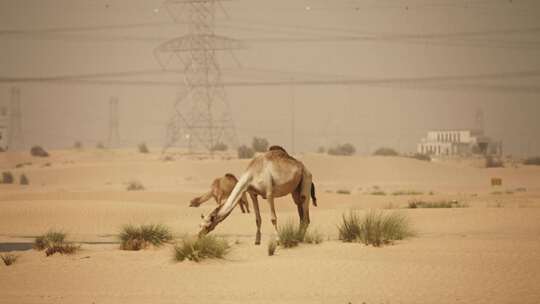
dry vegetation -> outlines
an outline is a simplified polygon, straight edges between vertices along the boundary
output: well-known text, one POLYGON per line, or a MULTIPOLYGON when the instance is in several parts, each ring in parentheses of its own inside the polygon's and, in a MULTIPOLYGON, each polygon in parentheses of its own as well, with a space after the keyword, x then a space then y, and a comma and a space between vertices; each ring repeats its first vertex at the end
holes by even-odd
POLYGON ((14 178, 13 174, 9 171, 4 171, 6 172, 2 172, 2 180, 0 182, 4 184, 12 184, 14 182, 14 178))
POLYGON ((45 234, 37 237, 34 242, 34 249, 41 251, 45 251, 46 256, 52 255, 56 253, 65 254, 73 254, 77 252, 80 248, 80 246, 66 241, 67 235, 66 233, 58 231, 53 231, 51 230, 45 234))
POLYGON ((122 228, 119 235, 120 242, 120 248, 123 250, 139 250, 144 249, 152 245, 156 247, 159 247, 173 239, 170 229, 166 226, 159 224, 150 224, 148 225, 143 225, 137 226, 131 225, 127 225, 122 228))
POLYGON ((463 203, 461 203, 455 200, 449 201, 443 201, 429 202, 418 200, 414 201, 412 201, 408 203, 408 208, 412 209, 421 208, 464 208, 468 207, 468 205, 463 203))
POLYGON ((49 154, 43 147, 39 146, 33 146, 30 151, 30 154, 35 157, 48 157, 49 155, 49 154))
POLYGON ((243 145, 239 147, 238 148, 237 152, 238 154, 238 158, 241 159, 250 159, 254 156, 255 152, 253 149, 244 145, 243 145))
POLYGON ((140 191, 145 190, 145 188, 141 182, 137 181, 130 181, 126 189, 128 191, 140 191))
POLYGON ((147 154, 150 153, 150 152, 146 144, 144 143, 142 143, 138 145, 138 149, 139 153, 147 154))
POLYGON ((285 248, 290 248, 298 246, 301 243, 319 244, 323 241, 323 237, 319 232, 315 231, 310 231, 308 227, 308 229, 304 229, 298 225, 293 222, 295 221, 290 220, 283 225, 278 227, 278 231, 279 241, 280 245, 285 248))
POLYGON ((352 211, 347 215, 342 215, 342 223, 338 226, 339 234, 339 239, 345 242, 359 242, 377 247, 387 244, 391 244, 396 240, 401 240, 414 235, 409 221, 405 214, 395 212, 387 213, 383 213, 379 211, 370 211, 362 217, 357 213, 352 211))
POLYGON ((9 266, 15 263, 18 257, 17 255, 8 253, 6 254, 0 254, 0 257, 6 266, 9 266))
POLYGON ((226 240, 211 235, 207 235, 199 238, 186 236, 181 241, 181 242, 174 247, 174 259, 181 262, 187 259, 192 261, 199 262, 205 259, 216 259, 214 258, 222 259, 230 251, 230 247, 226 240))
POLYGON ((424 193, 420 191, 410 190, 399 190, 397 191, 392 192, 392 195, 397 196, 407 195, 410 196, 417 195, 421 195, 424 193))

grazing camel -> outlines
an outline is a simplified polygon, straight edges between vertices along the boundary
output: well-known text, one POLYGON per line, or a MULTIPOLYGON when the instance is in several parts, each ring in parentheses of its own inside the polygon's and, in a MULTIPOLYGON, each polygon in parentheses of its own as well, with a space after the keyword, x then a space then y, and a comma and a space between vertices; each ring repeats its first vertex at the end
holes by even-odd
MULTIPOLYGON (((238 180, 233 174, 227 173, 223 177, 215 179, 211 185, 210 191, 206 193, 199 197, 192 199, 190 203, 190 207, 199 207, 203 203, 207 201, 212 198, 216 201, 218 205, 221 205, 223 200, 226 200, 230 195, 238 180)), ((247 198, 245 194, 243 194, 239 202, 242 213, 249 213, 249 206, 247 198)))
POLYGON ((309 210, 310 194, 313 198, 315 207, 315 190, 312 181, 312 175, 302 163, 289 155, 283 148, 276 146, 272 146, 268 151, 252 160, 248 166, 246 172, 243 174, 225 203, 220 205, 203 219, 200 225, 200 229, 199 236, 203 236, 210 232, 222 221, 229 215, 240 199, 243 194, 247 191, 252 199, 256 218, 257 229, 255 242, 256 246, 260 244, 261 234, 260 230, 261 224, 261 219, 257 196, 261 196, 267 200, 270 206, 271 216, 271 221, 277 233, 277 218, 274 203, 274 198, 291 194, 294 201, 297 207, 300 220, 301 229, 307 229, 310 222, 309 215, 309 210))

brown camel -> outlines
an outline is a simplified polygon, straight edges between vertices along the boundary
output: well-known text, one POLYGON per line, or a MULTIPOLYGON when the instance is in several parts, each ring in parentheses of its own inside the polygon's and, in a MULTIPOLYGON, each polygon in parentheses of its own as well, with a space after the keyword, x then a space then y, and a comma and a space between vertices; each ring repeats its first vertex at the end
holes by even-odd
MULTIPOLYGON (((190 207, 199 207, 203 203, 207 201, 213 197, 218 205, 221 205, 223 201, 227 199, 230 195, 233 189, 238 181, 236 177, 230 173, 226 173, 223 177, 215 179, 211 185, 210 191, 206 193, 199 197, 194 198, 190 203, 190 207)), ((249 206, 247 198, 244 193, 241 198, 239 203, 242 213, 249 213, 249 206)))
POLYGON ((316 207, 315 190, 312 181, 312 175, 302 163, 291 156, 282 148, 277 146, 272 146, 268 151, 252 160, 248 166, 246 172, 243 174, 225 203, 219 206, 204 218, 200 225, 199 237, 210 232, 222 221, 228 216, 239 201, 242 195, 247 191, 253 200, 253 208, 255 212, 257 229, 255 244, 260 244, 261 234, 260 230, 261 224, 261 219, 257 196, 261 196, 267 200, 270 206, 271 216, 271 221, 277 233, 277 218, 274 203, 274 198, 291 194, 294 201, 297 207, 300 220, 301 229, 307 229, 310 222, 309 215, 309 208, 310 194, 313 198, 316 207))

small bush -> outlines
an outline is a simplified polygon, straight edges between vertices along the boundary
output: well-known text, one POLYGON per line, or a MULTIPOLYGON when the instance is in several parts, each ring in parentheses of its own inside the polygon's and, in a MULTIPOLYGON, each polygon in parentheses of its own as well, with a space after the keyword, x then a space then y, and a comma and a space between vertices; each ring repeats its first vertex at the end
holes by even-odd
POLYGON ((317 231, 315 230, 312 231, 308 230, 304 235, 303 243, 312 244, 319 244, 323 242, 323 235, 317 231))
POLYGON ((422 201, 418 200, 420 201, 412 201, 408 203, 408 208, 410 209, 423 208, 465 208, 469 206, 467 205, 454 200, 452 201, 448 201, 428 202, 422 201))
POLYGON ((414 195, 421 195, 424 193, 422 192, 421 192, 413 190, 400 190, 392 192, 392 195, 396 196, 407 195, 411 196, 414 195))
POLYGON ((39 146, 33 146, 30 151, 30 154, 35 157, 48 157, 49 155, 48 153, 43 147, 39 146))
POLYGON ((9 254, 0 254, 0 257, 3 261, 6 266, 9 266, 15 263, 18 257, 17 255, 11 254, 7 253, 9 254))
POLYGON ((33 248, 40 251, 46 250, 45 251, 47 257, 56 253, 65 254, 73 254, 77 252, 81 246, 66 242, 67 235, 66 233, 57 231, 50 231, 45 234, 37 237, 34 242, 33 248))
POLYGON ((278 245, 276 240, 273 240, 273 239, 269 241, 267 251, 269 256, 273 256, 274 255, 278 245))
POLYGON ((386 192, 379 190, 375 190, 377 191, 373 191, 370 193, 371 195, 384 196, 386 195, 386 192))
POLYGON ((228 150, 228 146, 222 142, 219 142, 215 144, 214 145, 211 149, 213 151, 226 151, 228 150))
POLYGON ((104 144, 102 142, 98 142, 96 145, 96 148, 99 149, 104 149, 106 148, 104 144))
POLYGON ((23 173, 20 177, 19 181, 20 185, 28 185, 29 183, 29 181, 26 175, 24 174, 23 173))
POLYGON ((137 181, 130 181, 126 189, 128 191, 140 191, 145 190, 145 188, 141 182, 137 181))
POLYGON ((256 152, 265 152, 268 150, 269 144, 268 140, 264 138, 262 138, 254 137, 252 141, 252 149, 256 152))
POLYGON ((399 155, 397 151, 391 148, 382 147, 382 148, 377 149, 373 154, 373 155, 380 156, 397 156, 399 155))
POLYGON ((76 141, 73 146, 73 148, 77 150, 81 150, 83 147, 83 146, 82 142, 78 141, 76 141))
POLYGON ((496 159, 492 156, 486 156, 485 161, 485 167, 488 168, 497 168, 504 167, 502 160, 498 159, 496 159))
POLYGON ((538 157, 530 157, 524 160, 523 163, 525 165, 540 165, 540 156, 536 156, 538 157))
POLYGON ((172 240, 172 234, 167 226, 157 224, 155 225, 151 224, 149 225, 143 225, 139 226, 127 225, 123 227, 119 235, 119 238, 121 242, 120 247, 123 250, 139 250, 144 249, 151 245, 158 247, 172 240))
POLYGON ((30 162, 26 162, 24 163, 20 163, 16 164, 15 168, 22 168, 26 166, 30 166, 33 164, 30 162))
POLYGON ((339 189, 341 190, 337 190, 336 193, 339 194, 343 194, 347 195, 351 194, 351 191, 349 190, 343 189, 339 189))
POLYGON ((142 143, 138 145, 138 149, 139 153, 141 153, 146 154, 150 152, 146 144, 144 143, 142 143))
POLYGON ((356 241, 364 243, 366 245, 380 246, 391 243, 396 240, 401 240, 414 235, 409 222, 406 216, 400 213, 394 212, 386 214, 375 211, 369 211, 362 219, 355 213, 351 212, 348 217, 344 216, 342 224, 338 227, 340 239, 346 242, 351 242, 356 241))
POLYGON ((285 248, 290 248, 298 246, 301 243, 318 244, 322 242, 323 238, 319 232, 315 231, 310 231, 309 228, 305 229, 298 225, 294 223, 294 221, 290 220, 283 225, 278 227, 278 233, 280 245, 285 248))
POLYGON ((253 157, 255 153, 255 151, 251 148, 248 147, 244 145, 243 145, 239 147, 237 151, 238 153, 238 158, 241 159, 249 159, 253 157))
POLYGON ((174 249, 175 256, 174 257, 176 261, 180 261, 189 260, 197 262, 209 258, 222 258, 230 251, 230 247, 226 240, 210 235, 206 235, 200 238, 184 237, 180 244, 176 245, 174 249))
POLYGON ((6 172, 2 172, 2 178, 1 182, 4 184, 12 184, 14 182, 14 178, 13 174, 9 171, 4 171, 6 172))
POLYGON ((350 156, 355 154, 356 153, 356 149, 353 145, 349 143, 345 143, 345 144, 334 146, 336 147, 329 148, 327 152, 329 155, 344 156, 350 156))
POLYGON ((431 157, 428 155, 426 154, 416 153, 412 155, 411 158, 416 159, 422 161, 426 161, 430 162, 431 161, 431 157))
POLYGON ((317 153, 323 154, 326 153, 326 148, 322 146, 320 146, 319 148, 318 146, 317 153))

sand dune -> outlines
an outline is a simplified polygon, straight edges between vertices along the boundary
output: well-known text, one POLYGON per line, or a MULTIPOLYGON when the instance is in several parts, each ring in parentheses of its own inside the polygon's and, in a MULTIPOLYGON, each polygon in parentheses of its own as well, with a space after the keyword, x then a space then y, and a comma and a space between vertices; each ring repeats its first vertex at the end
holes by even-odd
MULTIPOLYGON (((540 169, 532 167, 484 169, 441 162, 424 162, 403 158, 369 157, 335 157, 311 154, 299 157, 313 172, 318 191, 319 208, 312 208, 312 226, 324 234, 327 241, 320 245, 304 245, 294 249, 279 249, 275 257, 267 257, 265 245, 272 233, 266 202, 262 202, 263 220, 263 246, 253 246, 255 227, 253 214, 245 215, 236 210, 214 233, 225 237, 233 243, 232 250, 225 260, 177 263, 172 261, 172 246, 138 252, 120 251, 114 241, 120 227, 128 223, 161 223, 171 226, 176 236, 196 232, 200 214, 209 212, 216 204, 210 201, 199 208, 188 208, 189 199, 207 189, 211 179, 226 172, 240 174, 249 161, 243 160, 205 159, 200 160, 182 158, 168 162, 162 161, 157 153, 145 155, 125 150, 113 151, 51 151, 51 158, 37 159, 24 154, 0 155, 0 171, 10 170, 16 177, 23 172, 30 178, 30 186, 0 185, 0 242, 25 242, 51 228, 62 229, 70 234, 72 240, 83 242, 82 251, 78 255, 45 257, 43 253, 32 250, 17 252, 21 258, 10 268, 0 264, 0 303, 344 303, 539 303, 540 297, 540 220, 540 169), (411 196, 370 196, 374 186, 388 193, 399 190, 413 190, 425 193, 416 197, 426 200, 454 199, 467 204, 470 208, 448 209, 403 209, 414 225, 417 236, 390 246, 376 248, 338 242, 336 227, 343 213, 353 209, 363 212, 371 208, 400 208, 406 206, 411 196), (137 179, 146 187, 146 191, 126 192, 126 182, 137 179), (503 187, 491 188, 490 177, 503 178, 503 187), (350 190, 350 195, 337 194, 336 190, 350 190), (33 163, 16 169, 17 164, 26 162, 33 163), (515 188, 526 188, 526 192, 516 192, 515 188)), ((279 198, 276 205, 280 222, 298 218, 290 198, 279 198)))

